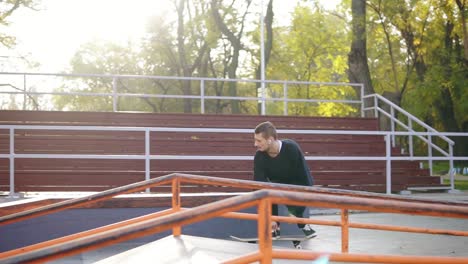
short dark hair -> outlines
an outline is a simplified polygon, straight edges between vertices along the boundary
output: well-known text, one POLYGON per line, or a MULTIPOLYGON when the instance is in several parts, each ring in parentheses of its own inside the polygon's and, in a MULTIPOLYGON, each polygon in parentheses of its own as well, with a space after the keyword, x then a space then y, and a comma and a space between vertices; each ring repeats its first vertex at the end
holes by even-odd
POLYGON ((255 134, 257 134, 261 133, 264 138, 273 137, 276 141, 277 137, 277 134, 275 126, 270 122, 268 121, 264 122, 263 122, 257 125, 255 129, 255 134))

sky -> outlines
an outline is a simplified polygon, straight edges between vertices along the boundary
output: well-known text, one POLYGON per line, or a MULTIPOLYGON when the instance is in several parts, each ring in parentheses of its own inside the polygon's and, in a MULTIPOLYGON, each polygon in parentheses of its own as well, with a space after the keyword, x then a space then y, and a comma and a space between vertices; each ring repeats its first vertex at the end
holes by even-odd
POLYGON ((30 53, 33 58, 41 63, 42 67, 40 68, 42 72, 54 72, 61 71, 68 63, 73 54, 81 44, 97 39, 112 41, 124 42, 130 39, 137 39, 144 34, 146 19, 153 14, 163 14, 169 7, 170 1, 138 0, 41 0, 40 11, 25 10, 18 10, 10 20, 12 33, 17 36, 17 48, 19 56, 30 53))
MULTIPOLYGON (((34 11, 25 9, 19 10, 8 20, 12 23, 7 29, 10 34, 17 36, 17 46, 14 51, 0 50, 0 71, 31 71, 19 62, 18 57, 27 56, 32 60, 40 63, 40 67, 35 69, 34 72, 46 72, 51 73, 67 71, 67 67, 71 58, 80 45, 97 39, 106 41, 123 42, 139 39, 144 34, 147 19, 153 15, 172 15, 168 10, 172 10, 172 0, 41 0, 40 11, 34 11)), ((277 0, 274 4, 275 18, 286 18, 295 5, 295 1, 287 0, 277 0)), ((341 0, 323 0, 322 4, 327 8, 333 8, 341 0)), ((268 0, 262 0, 266 4, 268 0)))

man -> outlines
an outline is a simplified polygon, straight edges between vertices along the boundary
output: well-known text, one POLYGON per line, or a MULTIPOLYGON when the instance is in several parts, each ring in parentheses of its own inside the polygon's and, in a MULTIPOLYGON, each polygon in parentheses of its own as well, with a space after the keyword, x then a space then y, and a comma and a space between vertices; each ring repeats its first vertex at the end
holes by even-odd
MULTIPOLYGON (((310 186, 314 184, 308 167, 303 154, 299 146, 295 141, 287 139, 282 140, 278 140, 275 126, 270 122, 262 122, 255 129, 255 133, 254 137, 257 150, 254 160, 254 180, 259 181, 297 185, 310 186)), ((287 208, 291 216, 302 217, 306 208, 301 206, 292 206, 288 205, 287 208)), ((297 224, 308 238, 314 237, 316 233, 309 224, 297 224)), ((280 224, 276 222, 272 222, 272 233, 274 238, 280 237, 280 224)), ((272 208, 272 214, 278 216, 278 207, 275 203, 272 208)))

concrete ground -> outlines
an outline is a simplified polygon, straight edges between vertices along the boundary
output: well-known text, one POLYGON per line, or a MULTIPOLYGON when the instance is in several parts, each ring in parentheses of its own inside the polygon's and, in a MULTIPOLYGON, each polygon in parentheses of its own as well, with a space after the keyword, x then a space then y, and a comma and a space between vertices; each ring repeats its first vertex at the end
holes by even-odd
MULTIPOLYGON (((249 253, 258 249, 258 245, 234 241, 228 238, 224 239, 217 239, 188 236, 183 236, 179 239, 169 236, 160 240, 125 251, 119 252, 119 245, 112 247, 108 250, 102 249, 98 251, 88 252, 66 259, 54 262, 70 264, 87 263, 109 264, 114 263, 160 263, 164 264, 175 263, 219 263, 240 255, 249 253)), ((436 235, 357 229, 350 229, 349 248, 349 253, 433 256, 468 257, 468 237, 458 237, 442 235, 436 235)), ((468 231, 468 220, 390 214, 358 213, 350 215, 350 222, 385 224, 468 231)), ((318 233, 317 237, 302 243, 304 249, 320 252, 341 252, 341 232, 339 227, 323 226, 314 226, 318 233)), ((292 243, 288 241, 274 241, 274 247, 293 249, 292 243)), ((315 219, 328 220, 339 220, 340 215, 322 215, 318 216, 311 216, 315 219)), ((312 263, 309 261, 275 260, 274 263, 312 263)))
MULTIPOLYGON (((183 236, 177 239, 170 236, 145 245, 128 243, 123 243, 93 251, 83 253, 67 258, 56 261, 52 263, 78 264, 85 263, 145 263, 144 259, 153 263, 216 263, 256 250, 257 245, 233 241, 227 237, 223 239, 208 238, 193 236, 183 236)), ((352 228, 349 234, 349 253, 389 254, 435 256, 468 257, 468 237, 461 237, 442 235, 434 235, 400 232, 379 231, 352 228)), ((405 226, 412 226, 421 228, 444 229, 468 231, 468 220, 446 218, 380 213, 350 213, 349 222, 383 224, 405 226)), ((319 252, 341 252, 341 232, 339 227, 316 225, 318 237, 302 243, 303 248, 319 252)), ((434 200, 468 202, 468 191, 456 193, 431 192, 421 193, 414 193, 407 196, 434 200)), ((311 209, 311 218, 325 220, 340 220, 340 216, 333 210, 326 211, 318 209, 311 209)), ((292 243, 285 241, 275 241, 273 246, 278 247, 293 249, 292 243)), ((311 263, 306 262, 275 260, 275 263, 311 263)), ((10 198, 2 197, 0 202, 11 202, 10 198)))

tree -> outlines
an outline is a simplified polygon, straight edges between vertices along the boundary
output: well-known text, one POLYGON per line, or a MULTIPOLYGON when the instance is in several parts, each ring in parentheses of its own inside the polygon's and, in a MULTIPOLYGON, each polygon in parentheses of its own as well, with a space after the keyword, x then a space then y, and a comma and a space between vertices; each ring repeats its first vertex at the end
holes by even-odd
MULTIPOLYGON (((0 26, 8 26, 9 24, 8 18, 16 11, 21 8, 27 8, 35 10, 37 2, 36 0, 6 0, 0 2, 0 26)), ((0 31, 0 44, 8 48, 12 48, 15 44, 15 37, 4 33, 0 31)))
MULTIPOLYGON (((0 1, 0 26, 4 28, 10 25, 9 19, 14 13, 23 8, 27 8, 29 9, 36 10, 37 0, 7 0, 3 1, 0 1)), ((9 109, 15 109, 19 108, 26 109, 31 106, 35 109, 39 109, 39 100, 34 96, 28 95, 24 95, 22 102, 17 103, 15 96, 10 96, 7 100, 7 104, 9 105, 9 109), (22 103, 22 107, 20 106, 22 103)), ((0 28, 0 45, 4 48, 9 50, 14 48, 16 44, 16 40, 15 36, 4 33, 0 28)), ((5 87, 24 92, 28 92, 13 83, 9 82, 4 83, 0 83, 0 87, 5 87)), ((15 57, 28 65, 32 65, 34 63, 29 62, 27 58, 21 57, 15 57)), ((11 57, 7 55, 8 61, 11 61, 11 57)))
MULTIPOLYGON (((106 75, 111 74, 144 74, 143 70, 138 66, 142 64, 138 53, 132 49, 131 42, 127 46, 123 46, 99 41, 95 41, 81 46, 72 59, 71 64, 73 73, 80 74, 89 74, 89 73, 106 75)), ((147 87, 151 85, 146 81, 126 79, 116 79, 103 77, 99 78, 95 77, 84 77, 80 78, 65 78, 62 86, 58 88, 58 91, 100 93, 113 93, 114 86, 119 93, 150 93, 147 87)), ((111 97, 96 96, 54 96, 54 103, 59 110, 101 111, 112 111, 113 107, 113 102, 111 97)), ((118 110, 148 111, 147 107, 150 106, 155 110, 151 103, 141 104, 138 98, 119 97, 117 104, 118 110)))
MULTIPOLYGON (((206 11, 203 2, 199 6, 193 5, 193 11, 196 17, 192 17, 192 12, 185 12, 185 6, 190 4, 190 1, 186 0, 179 0, 176 5, 177 15, 177 50, 179 61, 179 68, 183 77, 192 77, 195 70, 200 67, 201 61, 207 50, 208 46, 207 40, 205 36, 207 33, 203 33, 203 20, 199 20, 205 15, 206 11), (191 32, 186 31, 186 26, 190 26, 191 32), (188 17, 189 23, 186 24, 184 17, 188 17), (187 41, 188 38, 192 41, 187 41)), ((191 81, 182 81, 184 95, 192 96, 191 85, 191 81)), ((184 99, 184 113, 192 113, 192 99, 184 99)))
MULTIPOLYGON (((397 95, 396 98, 400 98, 400 84, 397 67, 397 58, 394 52, 393 42, 391 30, 392 30, 391 25, 388 24, 388 20, 383 12, 384 7, 389 3, 379 0, 375 4, 374 1, 370 1, 367 3, 376 14, 377 16, 376 23, 380 24, 385 38, 384 37, 387 47, 388 55, 390 59, 391 65, 391 76, 394 79, 387 83, 394 84, 389 86, 394 88, 391 89, 397 95)), ((371 23, 371 27, 373 26, 371 23)))
MULTIPOLYGON (((240 51, 245 48, 242 43, 242 38, 244 31, 247 16, 252 0, 246 0, 242 3, 238 3, 237 1, 232 1, 231 5, 227 6, 221 6, 219 0, 211 0, 211 11, 216 25, 223 35, 226 37, 230 44, 231 53, 229 56, 229 62, 227 70, 228 79, 237 79, 237 71, 239 64, 240 51), (232 21, 234 26, 228 25, 225 21, 232 21)), ((229 91, 228 92, 230 96, 237 97, 237 82, 228 82, 229 91)), ((240 106, 238 100, 232 100, 231 105, 232 113, 240 113, 240 106)))
POLYGON ((456 0, 456 3, 459 10, 459 19, 461 26, 462 24, 463 39, 464 55, 465 65, 467 65, 468 67, 468 39, 467 18, 467 13, 468 15, 467 6, 467 1, 465 0, 456 0))
POLYGON ((348 77, 350 82, 355 83, 360 83, 364 84, 364 94, 371 94, 375 93, 373 86, 367 61, 367 50, 366 21, 366 5, 365 0, 352 0, 351 10, 352 12, 352 38, 351 49, 348 58, 348 77))
MULTIPOLYGON (((371 12, 369 20, 371 45, 368 53, 373 80, 377 85, 377 90, 411 113, 422 119, 431 126, 443 131, 463 131, 463 125, 466 119, 467 106, 461 98, 467 99, 465 86, 467 73, 467 68, 464 64, 464 54, 462 41, 463 27, 459 22, 461 15, 455 3, 450 1, 391 1, 370 0, 369 4, 371 12)), ((456 155, 467 149, 465 139, 457 138, 455 151, 456 155)), ((402 121, 407 122, 405 117, 402 121)))
MULTIPOLYGON (((318 5, 312 6, 299 4, 294 10, 291 23, 289 27, 275 29, 275 39, 268 69, 268 75, 270 79, 287 80, 335 82, 346 82, 347 78, 345 72, 347 67, 346 62, 346 56, 349 51, 346 25, 346 21, 327 13, 318 5)), ((325 87, 320 87, 313 85, 296 84, 288 86, 288 98, 308 98, 349 99, 354 97, 354 91, 329 86, 325 87)), ((288 113, 302 115, 315 115, 334 116, 347 115, 356 112, 356 109, 348 105, 333 103, 306 104, 298 102, 288 104, 288 113)), ((283 86, 276 86, 271 85, 269 89, 271 97, 281 97, 283 93, 283 86)), ((283 103, 271 103, 268 109, 269 113, 282 114, 283 103)))
MULTIPOLYGON (((260 23, 264 23, 264 26, 266 30, 266 35, 264 43, 264 69, 266 72, 270 58, 271 53, 273 48, 273 20, 274 16, 273 9, 273 0, 270 0, 268 3, 265 18, 264 16, 264 21, 260 21, 260 23)), ((255 72, 255 76, 256 80, 262 80, 262 67, 260 61, 255 72)), ((261 103, 258 103, 257 109, 258 113, 261 113, 261 103)), ((257 89, 257 97, 260 97, 259 91, 261 90, 257 89)), ((261 57, 260 55, 256 57, 261 57)))
MULTIPOLYGON (((207 29, 209 6, 205 1, 174 0, 174 10, 177 15, 175 22, 167 18, 154 17, 148 27, 148 37, 144 40, 143 49, 147 74, 154 75, 163 75, 188 77, 189 78, 195 75, 201 75, 206 76, 206 63, 213 40, 210 33, 207 29)), ((193 82, 187 80, 183 80, 175 84, 174 81, 169 85, 159 80, 158 84, 161 88, 165 86, 164 90, 168 92, 169 86, 180 88, 180 94, 192 96, 194 92, 193 82)), ((193 111, 195 107, 192 103, 193 99, 188 98, 183 100, 183 112, 189 113, 193 111)), ((172 89, 172 94, 179 94, 172 89)))

